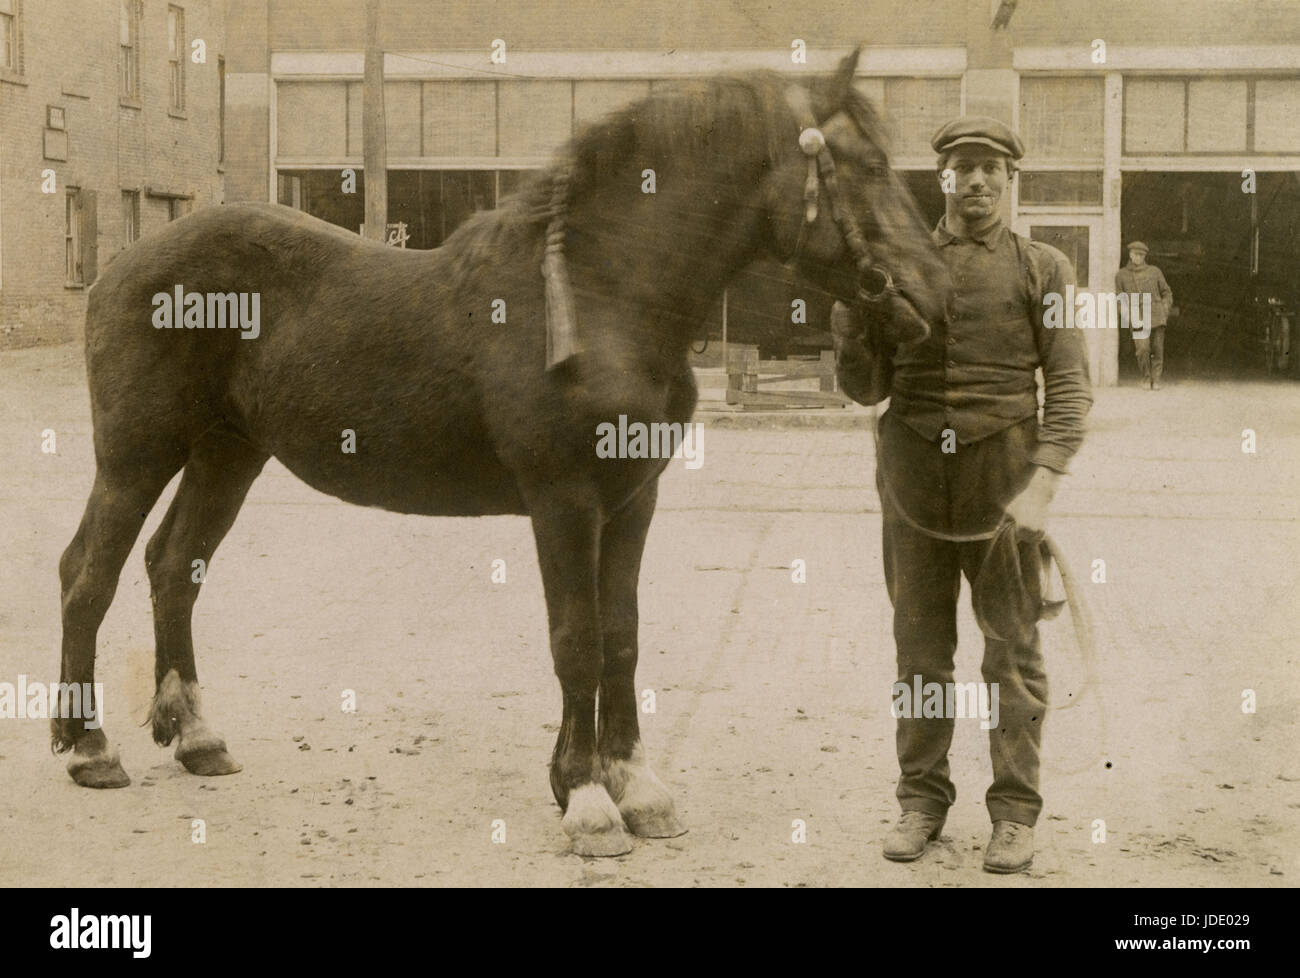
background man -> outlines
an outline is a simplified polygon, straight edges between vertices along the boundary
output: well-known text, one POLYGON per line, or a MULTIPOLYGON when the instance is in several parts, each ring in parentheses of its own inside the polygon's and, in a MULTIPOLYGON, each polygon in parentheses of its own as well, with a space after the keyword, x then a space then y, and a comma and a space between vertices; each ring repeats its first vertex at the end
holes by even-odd
MULTIPOLYGON (((1084 335, 1078 330, 1045 327, 1042 296, 1074 282, 1073 268, 1059 250, 1015 235, 999 219, 998 207, 1024 149, 1017 135, 996 119, 964 116, 943 126, 933 138, 947 210, 932 236, 952 274, 955 290, 948 317, 921 343, 902 347, 890 342, 886 324, 867 324, 843 306, 832 314, 842 389, 864 404, 891 397, 879 434, 877 480, 883 504, 883 549, 887 587, 893 606, 899 682, 951 683, 956 645, 956 604, 963 571, 974 586, 994 546, 1006 546, 1025 569, 1024 579, 1002 574, 973 588, 977 618, 1011 623, 997 636, 986 635, 982 674, 986 683, 999 683, 1000 722, 989 734, 994 780, 985 798, 994 829, 983 860, 986 871, 1008 873, 1026 869, 1033 856, 1033 828, 1043 803, 1038 790, 1041 727, 1048 707, 1048 692, 1036 625, 1038 603, 1028 612, 1022 581, 1038 579, 1038 544, 1058 479, 1079 446, 1092 399, 1084 335), (1045 379, 1043 422, 1039 425, 1035 371, 1041 365, 1045 379), (992 540, 968 538, 993 532, 1007 516, 1018 526, 992 540)), ((909 718, 897 719, 896 743, 901 772, 896 793, 904 813, 883 844, 886 859, 913 860, 938 836, 955 796, 947 762, 955 718, 920 717, 919 705, 909 718)))
POLYGON ((1122 294, 1151 295, 1151 324, 1134 323, 1131 311, 1128 320, 1132 328, 1137 358, 1143 386, 1153 390, 1159 390, 1163 367, 1165 329, 1173 302, 1172 292, 1159 268, 1146 263, 1147 245, 1139 240, 1128 244, 1129 264, 1116 273, 1116 292, 1122 294), (1149 334, 1143 335, 1142 325, 1149 325, 1149 334))

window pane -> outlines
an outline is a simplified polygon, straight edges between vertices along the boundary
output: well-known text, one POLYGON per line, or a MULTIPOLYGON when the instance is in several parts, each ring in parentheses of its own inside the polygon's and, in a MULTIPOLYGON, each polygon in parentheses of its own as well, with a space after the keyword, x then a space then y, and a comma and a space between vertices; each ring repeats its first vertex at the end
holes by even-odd
POLYGON ((892 154, 899 158, 932 158, 934 154, 930 144, 932 136, 942 124, 960 113, 960 79, 890 78, 885 81, 884 107, 892 119, 896 136, 892 154))
POLYGON ((571 132, 572 104, 572 87, 569 81, 511 81, 499 81, 500 105, 500 157, 548 157, 568 140, 571 132))
MULTIPOLYGON (((131 44, 130 15, 127 4, 125 1, 121 3, 120 12, 120 45, 127 45, 131 44)), ((4 0, 0 0, 1 5, 4 0)))
POLYGON ((496 83, 489 81, 426 82, 423 87, 424 109, 424 154, 430 157, 490 157, 496 155, 496 83))
POLYGON ((178 21, 177 12, 173 9, 169 9, 168 14, 168 46, 169 54, 174 57, 177 55, 177 45, 178 21))
POLYGON ((649 83, 645 81, 599 80, 595 81, 578 81, 574 83, 574 116, 577 125, 596 120, 608 113, 649 95, 649 83))
POLYGON ((1183 152, 1183 116, 1184 82, 1175 80, 1126 79, 1124 90, 1124 151, 1129 154, 1149 152, 1183 152))
POLYGON ((1042 172, 1022 171, 1020 178, 1019 202, 1023 205, 1079 205, 1100 206, 1103 201, 1103 186, 1102 173, 1097 171, 1042 172))
POLYGON ((421 86, 419 82, 385 82, 384 89, 387 153, 391 157, 418 157, 420 153, 420 142, 421 134, 419 129, 421 86))
POLYGON ((1020 83, 1020 133, 1026 145, 1026 155, 1032 159, 1084 161, 1101 160, 1103 153, 1102 140, 1103 128, 1104 82, 1102 78, 1082 77, 1046 78, 1024 77, 1020 83))
POLYGON ((1254 150, 1268 152, 1300 152, 1300 79, 1260 79, 1255 84, 1255 113, 1254 150))
POLYGON ((345 86, 341 83, 315 82, 279 82, 277 86, 277 156, 291 158, 337 158, 345 153, 345 86))
POLYGON ((1243 80, 1216 80, 1190 80, 1188 91, 1188 108, 1187 151, 1243 152, 1246 148, 1247 81, 1243 80))
POLYGON ((1062 251, 1074 267, 1077 285, 1081 288, 1088 288, 1089 240, 1089 228, 1085 226, 1054 226, 1032 225, 1030 229, 1030 238, 1052 246, 1062 251))

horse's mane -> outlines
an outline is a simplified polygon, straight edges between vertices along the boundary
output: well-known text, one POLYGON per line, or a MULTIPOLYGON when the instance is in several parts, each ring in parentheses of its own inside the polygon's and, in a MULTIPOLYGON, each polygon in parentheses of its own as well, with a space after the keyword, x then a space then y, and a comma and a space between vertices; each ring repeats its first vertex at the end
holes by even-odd
MULTIPOLYGON (((492 210, 476 213, 448 239, 465 270, 488 252, 508 229, 544 227, 553 212, 552 188, 555 177, 563 173, 568 177, 570 199, 591 191, 621 171, 629 159, 651 161, 673 158, 675 164, 724 173, 731 167, 737 171, 757 153, 771 167, 798 151, 794 119, 785 95, 793 80, 772 70, 757 71, 707 77, 659 87, 646 96, 584 126, 558 152, 552 161, 492 210)), ((886 126, 868 99, 852 87, 842 107, 884 152, 886 126)), ((826 81, 825 77, 808 81, 811 86, 826 81)))

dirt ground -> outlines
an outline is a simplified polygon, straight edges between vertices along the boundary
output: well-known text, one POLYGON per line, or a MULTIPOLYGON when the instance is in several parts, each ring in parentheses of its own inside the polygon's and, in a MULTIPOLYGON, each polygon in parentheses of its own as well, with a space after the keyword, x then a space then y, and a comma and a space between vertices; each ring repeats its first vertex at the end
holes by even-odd
MULTIPOLYGON (((215 885, 1292 886, 1300 881, 1300 769, 1296 626, 1300 404, 1295 387, 1224 384, 1100 392, 1090 437, 1057 501, 1053 529, 1084 581, 1098 623, 1101 687, 1048 719, 1036 861, 1026 874, 994 878, 979 869, 989 827, 982 797, 990 776, 985 735, 974 720, 959 722, 951 760, 959 795, 939 844, 913 865, 883 861, 879 843, 897 813, 890 689, 895 670, 866 430, 709 428, 702 469, 669 466, 643 566, 640 689, 655 691, 655 712, 641 716, 647 750, 691 830, 676 840, 640 840, 628 856, 598 860, 569 855, 546 777, 561 701, 550 666, 541 584, 525 519, 421 519, 356 508, 315 493, 271 462, 211 566, 194 623, 207 716, 246 768, 232 778, 193 778, 140 727, 152 692, 152 627, 142 548, 165 506, 151 514, 100 634, 97 680, 104 682, 108 729, 134 782, 126 790, 80 790, 50 753, 45 720, 0 721, 0 885, 215 885), (1087 582, 1094 558, 1107 561, 1107 584, 1087 582), (1258 452, 1241 452, 1241 429, 1255 429, 1258 452), (807 562, 807 584, 791 582, 793 560, 807 562), (491 563, 506 561, 507 583, 492 584, 491 563), (356 691, 357 712, 342 712, 343 690, 356 691), (1257 713, 1242 713, 1245 689, 1255 690, 1257 713), (205 821, 206 842, 193 842, 192 819, 205 821), (807 842, 791 841, 795 819, 806 823, 807 842), (505 842, 492 842, 494 820, 504 820, 505 842)), ((93 472, 89 412, 78 346, 0 354, 0 682, 58 680, 58 557, 76 527, 93 472), (56 431, 57 454, 41 453, 43 430, 56 431)), ((1064 705, 1083 689, 1084 671, 1064 618, 1044 629, 1054 703, 1064 705)), ((964 609, 957 680, 978 680, 979 633, 964 609)))

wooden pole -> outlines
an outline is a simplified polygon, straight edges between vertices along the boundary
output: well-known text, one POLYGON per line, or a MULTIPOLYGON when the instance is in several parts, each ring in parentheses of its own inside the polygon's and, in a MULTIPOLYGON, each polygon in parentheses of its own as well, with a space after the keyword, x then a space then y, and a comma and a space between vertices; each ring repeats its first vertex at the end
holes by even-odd
POLYGON ((728 335, 728 290, 724 289, 722 300, 722 358, 724 365, 727 363, 728 335))
POLYGON ((366 0, 366 25, 363 88, 363 157, 365 188, 365 238, 382 242, 386 237, 387 211, 387 166, 383 52, 380 48, 380 0, 366 0))

